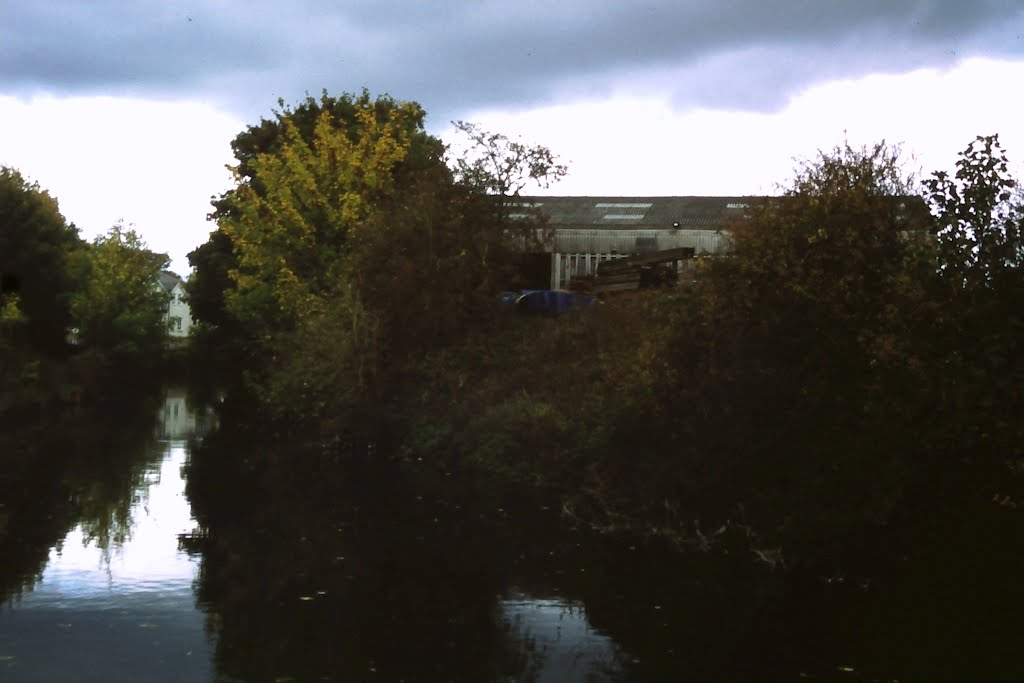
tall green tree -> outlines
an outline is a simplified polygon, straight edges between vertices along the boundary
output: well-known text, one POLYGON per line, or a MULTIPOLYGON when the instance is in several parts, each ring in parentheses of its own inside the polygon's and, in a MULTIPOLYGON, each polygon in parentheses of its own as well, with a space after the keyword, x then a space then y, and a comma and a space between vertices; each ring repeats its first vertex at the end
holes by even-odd
POLYGON ((219 227, 231 240, 239 265, 229 273, 236 288, 228 296, 227 308, 235 318, 275 330, 289 329, 305 316, 314 313, 319 302, 348 275, 345 261, 360 240, 360 232, 374 213, 398 194, 405 165, 415 144, 432 146, 439 162, 440 146, 422 131, 423 112, 417 105, 382 99, 372 103, 365 95, 353 105, 349 118, 337 118, 325 96, 313 128, 311 140, 306 138, 288 108, 278 114, 281 133, 280 148, 241 161, 235 169, 237 185, 218 206, 219 227))
MULTIPOLYGON (((386 97, 372 99, 365 91, 359 96, 309 98, 294 108, 285 107, 236 138, 236 186, 214 203, 218 232, 191 257, 203 270, 196 273, 193 292, 206 291, 212 295, 196 297, 199 316, 219 317, 221 309, 262 355, 265 372, 252 372, 269 402, 293 408, 316 421, 321 415, 346 416, 361 397, 385 395, 426 350, 459 340, 469 327, 486 319, 522 248, 521 230, 496 214, 494 196, 487 193, 496 181, 482 181, 486 171, 478 169, 472 181, 446 165, 444 143, 424 132, 422 108, 386 97), (224 293, 222 308, 213 292, 221 282, 224 293)), ((531 172, 522 157, 508 173, 531 172)))
MULTIPOLYGON (((1024 195, 1018 182, 1009 172, 1008 159, 996 135, 977 137, 959 156, 953 176, 937 171, 926 182, 927 195, 936 216, 942 295, 946 304, 936 318, 935 335, 942 341, 940 358, 944 369, 936 396, 941 414, 951 433, 945 436, 971 445, 972 451, 1000 464, 1006 457, 1018 462, 1024 460, 1024 402, 1019 389, 1024 381, 1024 259, 1024 195)), ((995 478, 1006 473, 997 468, 995 478)))
MULTIPOLYGON (((396 331, 389 307, 394 301, 376 268, 386 273, 401 272, 402 254, 409 248, 398 235, 413 236, 413 229, 389 219, 408 206, 407 218, 418 226, 417 198, 426 195, 420 188, 430 185, 442 192, 451 185, 451 175, 443 163, 443 144, 423 131, 423 111, 416 104, 383 97, 372 99, 365 91, 359 96, 308 98, 294 109, 283 106, 273 119, 250 128, 236 139, 236 186, 215 203, 216 240, 193 253, 194 261, 208 267, 197 274, 197 286, 227 281, 222 308, 267 370, 249 373, 269 403, 313 419, 332 413, 344 417, 369 391, 383 350, 389 346, 383 327, 396 331)), ((215 302, 213 295, 199 302, 215 302)))
POLYGON ((959 155, 954 176, 944 172, 935 172, 925 183, 928 198, 937 216, 942 273, 955 290, 974 292, 986 289, 996 289, 1017 279, 1024 265, 1024 196, 1018 183, 1009 172, 1008 160, 997 135, 976 137, 959 155))
POLYGON ((195 320, 205 327, 213 329, 232 325, 232 319, 227 311, 226 293, 234 287, 229 273, 238 266, 231 239, 224 231, 218 229, 211 232, 207 241, 188 254, 188 260, 193 269, 193 273, 184 285, 187 293, 191 314, 195 320))
POLYGON ((616 421, 611 447, 595 460, 588 488, 601 505, 671 530, 683 542, 706 548, 727 537, 749 545, 771 562, 822 567, 857 546, 873 530, 886 523, 897 508, 916 455, 911 428, 922 409, 922 342, 934 311, 928 297, 935 266, 927 207, 914 193, 914 179, 904 172, 897 149, 882 144, 865 148, 837 147, 802 165, 783 196, 752 204, 730 229, 732 246, 728 257, 702 259, 694 285, 666 296, 656 314, 668 321, 670 338, 648 362, 648 383, 634 383, 630 406, 616 421))
POLYGON ((83 246, 76 227, 68 224, 60 213, 57 201, 36 183, 27 181, 17 170, 0 166, 0 307, 7 310, 6 319, 11 320, 16 307, 21 324, 9 336, 40 351, 56 352, 63 348, 69 318, 69 298, 76 285, 70 267, 70 256, 83 246))
MULTIPOLYGON (((558 157, 547 147, 540 145, 530 145, 497 132, 486 131, 479 124, 463 121, 454 121, 453 125, 458 135, 464 138, 465 151, 453 160, 453 167, 458 181, 480 194, 484 194, 511 199, 519 196, 522 190, 530 184, 546 189, 563 178, 569 172, 566 165, 558 163, 558 157)), ((498 202, 497 207, 507 206, 507 202, 498 202)))
MULTIPOLYGON (((356 112, 371 113, 382 121, 391 116, 395 108, 403 104, 388 97, 372 98, 367 90, 357 95, 345 94, 335 97, 324 92, 319 98, 308 96, 292 108, 280 100, 272 116, 246 128, 231 142, 237 164, 234 169, 237 185, 213 202, 214 210, 209 217, 219 224, 209 241, 188 255, 195 272, 187 286, 197 320, 208 328, 234 325, 236 321, 228 310, 227 299, 236 297, 238 274, 246 269, 239 269, 239 258, 245 247, 236 248, 228 223, 241 220, 240 207, 252 202, 254 197, 264 199, 269 196, 265 169, 256 168, 258 160, 279 157, 285 147, 294 147, 297 138, 308 146, 314 145, 318 125, 326 116, 354 146, 364 131, 356 112)), ((415 142, 402 166, 405 179, 415 173, 415 169, 433 165, 441 152, 437 142, 422 130, 422 110, 412 113, 415 142)), ((396 166, 391 172, 401 172, 396 166)))
POLYGON ((166 338, 167 331, 161 318, 167 309, 167 296, 159 286, 159 274, 168 263, 167 255, 151 252, 135 230, 118 223, 104 235, 96 238, 83 253, 79 266, 83 285, 72 297, 71 310, 74 323, 79 329, 79 336, 83 347, 119 355, 158 352, 166 338))

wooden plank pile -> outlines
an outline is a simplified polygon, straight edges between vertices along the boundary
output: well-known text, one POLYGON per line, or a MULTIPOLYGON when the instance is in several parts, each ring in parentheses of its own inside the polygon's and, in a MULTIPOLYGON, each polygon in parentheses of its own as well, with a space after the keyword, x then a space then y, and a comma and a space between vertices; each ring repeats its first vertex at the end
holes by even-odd
POLYGON ((643 287, 655 287, 675 284, 678 272, 678 261, 694 258, 695 249, 691 247, 685 247, 646 253, 600 263, 595 277, 590 287, 594 295, 610 292, 633 290, 643 287))

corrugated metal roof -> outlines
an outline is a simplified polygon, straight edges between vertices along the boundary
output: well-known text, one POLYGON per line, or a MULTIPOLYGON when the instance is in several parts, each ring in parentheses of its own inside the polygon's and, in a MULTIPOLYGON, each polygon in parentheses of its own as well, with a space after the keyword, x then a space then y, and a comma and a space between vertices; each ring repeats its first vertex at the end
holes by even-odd
POLYGON ((532 196, 515 198, 515 205, 539 209, 548 219, 550 227, 560 230, 569 228, 595 230, 600 229, 714 230, 728 229, 731 222, 743 216, 748 206, 766 201, 767 197, 700 197, 696 196, 656 197, 605 197, 532 196))

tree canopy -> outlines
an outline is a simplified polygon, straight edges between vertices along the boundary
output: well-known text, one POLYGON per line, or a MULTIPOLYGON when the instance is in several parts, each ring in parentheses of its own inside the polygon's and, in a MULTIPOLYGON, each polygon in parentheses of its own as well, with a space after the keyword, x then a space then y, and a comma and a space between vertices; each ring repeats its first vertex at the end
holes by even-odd
POLYGON ((197 270, 189 289, 201 321, 231 326, 270 362, 266 377, 260 382, 273 404, 288 404, 287 396, 301 395, 335 415, 346 414, 334 400, 352 393, 333 390, 346 376, 355 393, 343 402, 352 406, 356 396, 382 392, 378 370, 385 359, 390 382, 412 359, 432 346, 450 342, 490 315, 495 292, 507 286, 526 235, 536 235, 535 225, 527 220, 512 226, 489 193, 503 183, 518 183, 525 176, 553 179, 565 173, 546 149, 505 144, 504 138, 472 129, 489 148, 489 164, 458 162, 454 171, 446 164, 444 143, 423 131, 423 111, 417 104, 364 93, 358 96, 308 98, 293 109, 282 104, 273 116, 236 137, 235 186, 213 203, 218 229, 207 243, 189 255, 197 270))
POLYGON ((161 319, 167 308, 167 295, 159 287, 160 272, 168 264, 168 257, 148 250, 145 243, 134 230, 119 223, 113 226, 105 235, 97 237, 84 251, 78 265, 83 286, 72 295, 71 310, 74 323, 79 329, 79 336, 83 346, 117 354, 158 353, 168 333, 161 319))
POLYGON ((60 213, 57 201, 36 183, 28 181, 16 170, 2 166, 0 170, 0 308, 7 310, 6 317, 12 321, 16 308, 24 342, 42 351, 54 351, 63 347, 69 316, 69 297, 75 286, 69 263, 72 254, 81 248, 82 242, 75 227, 68 224, 60 213))
POLYGON ((275 152, 260 154, 235 168, 237 186, 222 204, 221 229, 231 238, 239 264, 231 273, 236 287, 227 300, 231 313, 239 319, 262 320, 284 330, 314 311, 319 300, 330 293, 346 274, 345 263, 369 218, 398 192, 397 177, 414 144, 429 143, 422 131, 422 111, 413 104, 392 102, 384 108, 364 100, 354 102, 348 119, 337 118, 326 104, 317 115, 310 140, 304 137, 289 109, 280 114, 281 143, 275 152))

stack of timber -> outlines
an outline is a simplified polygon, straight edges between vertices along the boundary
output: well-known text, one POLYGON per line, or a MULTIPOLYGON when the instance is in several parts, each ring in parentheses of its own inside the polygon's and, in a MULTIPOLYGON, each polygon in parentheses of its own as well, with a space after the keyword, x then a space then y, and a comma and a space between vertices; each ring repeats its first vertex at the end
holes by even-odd
POLYGON ((633 290, 643 287, 655 287, 675 284, 679 269, 679 262, 694 258, 695 249, 691 247, 678 248, 652 252, 600 263, 596 276, 591 286, 594 295, 610 292, 633 290))

